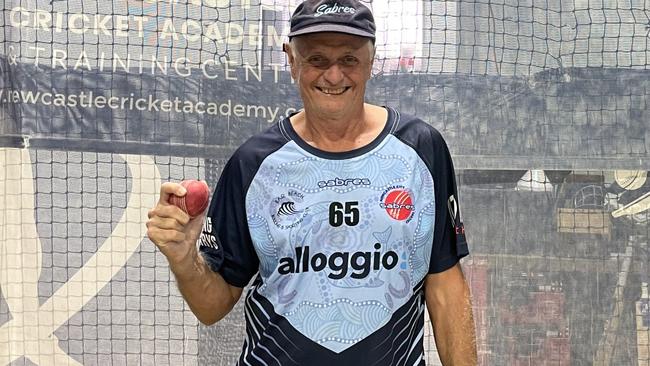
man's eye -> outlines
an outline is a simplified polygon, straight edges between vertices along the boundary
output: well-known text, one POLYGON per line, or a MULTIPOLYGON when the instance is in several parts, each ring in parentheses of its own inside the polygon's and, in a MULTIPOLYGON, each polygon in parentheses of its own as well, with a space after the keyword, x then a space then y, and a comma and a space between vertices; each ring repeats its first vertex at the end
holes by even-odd
POLYGON ((359 60, 356 57, 352 56, 347 56, 343 58, 340 61, 342 65, 347 66, 355 66, 359 64, 359 60))
POLYGON ((328 65, 330 61, 325 58, 321 57, 311 57, 307 60, 312 66, 317 67, 323 67, 328 65))

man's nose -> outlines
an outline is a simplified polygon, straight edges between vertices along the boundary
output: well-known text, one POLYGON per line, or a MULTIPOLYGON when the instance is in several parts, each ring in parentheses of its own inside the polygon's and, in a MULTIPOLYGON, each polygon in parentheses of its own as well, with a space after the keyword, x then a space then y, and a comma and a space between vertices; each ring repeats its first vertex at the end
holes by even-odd
POLYGON ((334 62, 333 64, 328 67, 325 71, 324 75, 324 79, 331 85, 338 85, 342 82, 344 78, 344 74, 342 69, 338 62, 334 62))

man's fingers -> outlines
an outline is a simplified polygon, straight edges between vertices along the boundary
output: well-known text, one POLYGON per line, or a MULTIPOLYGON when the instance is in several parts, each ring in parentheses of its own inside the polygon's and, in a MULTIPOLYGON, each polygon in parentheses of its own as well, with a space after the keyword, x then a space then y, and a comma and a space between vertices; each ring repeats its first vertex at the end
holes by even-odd
POLYGON ((148 228, 147 233, 148 236, 157 246, 162 248, 167 246, 170 244, 175 244, 180 245, 179 243, 183 242, 186 237, 185 233, 177 230, 163 229, 153 226, 148 228))
POLYGON ((186 227, 177 220, 178 219, 173 218, 157 216, 153 216, 147 223, 147 227, 156 227, 162 229, 171 230, 184 231, 186 227))
POLYGON ((166 205, 159 203, 154 209, 150 210, 148 214, 149 219, 152 219, 156 217, 176 219, 181 225, 185 225, 191 220, 188 214, 176 206, 172 205, 166 205))
POLYGON ((166 182, 161 185, 159 202, 162 204, 167 205, 169 204, 169 199, 171 195, 183 196, 186 194, 186 190, 183 186, 178 183, 170 182, 166 182))

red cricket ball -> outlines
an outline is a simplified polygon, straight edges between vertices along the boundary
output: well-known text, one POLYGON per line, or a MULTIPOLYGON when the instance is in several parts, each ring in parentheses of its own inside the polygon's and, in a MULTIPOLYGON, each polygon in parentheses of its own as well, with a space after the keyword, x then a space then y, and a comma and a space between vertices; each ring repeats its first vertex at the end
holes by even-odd
POLYGON ((169 202, 185 211, 191 218, 193 218, 201 214, 207 207, 209 203, 209 199, 210 191, 208 186, 204 181, 192 180, 185 180, 180 183, 187 191, 186 195, 182 197, 174 195, 170 196, 169 202))

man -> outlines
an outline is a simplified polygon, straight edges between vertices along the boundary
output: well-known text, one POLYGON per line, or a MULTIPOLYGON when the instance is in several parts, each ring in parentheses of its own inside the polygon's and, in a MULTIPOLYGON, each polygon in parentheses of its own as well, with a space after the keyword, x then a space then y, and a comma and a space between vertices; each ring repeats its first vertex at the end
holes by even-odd
POLYGON ((158 205, 150 212, 148 235, 168 259, 184 298, 201 322, 211 325, 225 316, 237 302, 245 286, 254 278, 245 300, 247 335, 239 365, 424 365, 423 336, 425 302, 432 320, 439 353, 444 365, 476 365, 474 330, 468 288, 458 262, 468 251, 458 207, 453 168, 449 153, 440 133, 420 120, 364 101, 366 82, 370 79, 374 54, 375 23, 369 9, 355 0, 308 0, 298 7, 291 18, 290 42, 284 47, 305 108, 244 143, 229 160, 218 183, 204 225, 203 218, 192 219, 168 202, 170 194, 186 194, 178 184, 164 183, 158 205))

